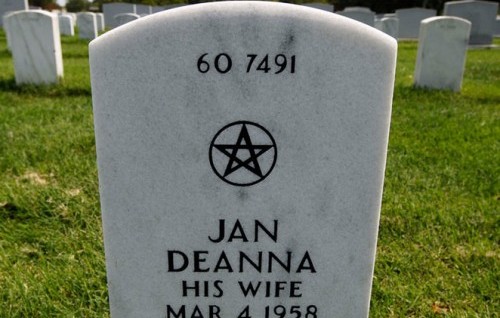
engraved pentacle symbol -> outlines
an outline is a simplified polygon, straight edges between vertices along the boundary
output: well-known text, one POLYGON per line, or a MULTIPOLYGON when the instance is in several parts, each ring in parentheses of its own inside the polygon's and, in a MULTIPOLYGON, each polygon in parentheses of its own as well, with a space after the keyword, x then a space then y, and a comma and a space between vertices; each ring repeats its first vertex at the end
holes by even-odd
POLYGON ((224 181, 232 185, 239 186, 248 186, 253 185, 263 180, 270 174, 273 169, 277 159, 277 149, 275 141, 271 134, 265 128, 258 124, 247 121, 238 121, 227 125, 218 131, 214 137, 210 145, 209 156, 211 166, 216 175, 224 181))

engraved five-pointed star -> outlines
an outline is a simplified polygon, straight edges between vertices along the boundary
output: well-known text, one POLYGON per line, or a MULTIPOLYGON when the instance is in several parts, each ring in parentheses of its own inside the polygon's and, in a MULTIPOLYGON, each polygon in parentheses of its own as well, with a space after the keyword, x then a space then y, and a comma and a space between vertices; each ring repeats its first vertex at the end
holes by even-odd
POLYGON ((273 145, 253 145, 248 132, 246 125, 243 123, 235 145, 227 144, 220 144, 213 146, 224 154, 229 158, 224 174, 225 177, 239 169, 244 168, 262 178, 263 176, 258 160, 259 157, 273 147, 273 145), (248 150, 250 157, 243 160, 238 155, 238 150, 248 150))

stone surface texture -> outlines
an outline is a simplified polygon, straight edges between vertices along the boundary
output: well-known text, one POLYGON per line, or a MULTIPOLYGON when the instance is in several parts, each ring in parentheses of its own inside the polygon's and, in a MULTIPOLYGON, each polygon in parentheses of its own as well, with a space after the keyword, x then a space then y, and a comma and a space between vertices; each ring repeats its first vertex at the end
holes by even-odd
POLYGON ((198 305, 207 318, 209 305, 219 306, 221 317, 238 317, 248 304, 251 317, 264 318, 265 306, 285 305, 289 309, 299 304, 303 317, 316 306, 318 318, 345 317, 367 317, 371 290, 393 90, 397 41, 376 29, 340 16, 302 6, 272 2, 237 2, 197 4, 158 13, 105 33, 90 44, 90 61, 100 190, 111 314, 114 318, 141 317, 167 317, 168 308, 180 309, 183 304, 188 318, 198 305), (259 164, 267 167, 276 152, 274 170, 261 182, 245 187, 235 186, 223 181, 212 168, 223 164, 232 169, 237 162, 243 178, 253 174, 257 163, 240 158, 231 164, 222 151, 214 153, 213 163, 209 159, 213 146, 240 141, 242 154, 252 154, 251 145, 269 146, 269 137, 250 128, 251 140, 239 139, 237 135, 223 133, 219 144, 214 141, 223 127, 240 120, 260 124, 273 136, 277 150, 263 155, 259 164), (290 290, 276 299, 262 295, 244 297, 238 284, 259 281, 299 281, 301 297, 290 297, 290 290), (181 251, 189 257, 189 267, 176 273, 168 260, 171 251, 181 251), (192 285, 197 281, 209 283, 208 297, 195 297, 192 289, 182 297, 182 281, 192 285), (266 266, 260 272, 245 261, 243 270, 237 265, 240 253, 246 253, 255 261, 260 250, 266 266), (261 231, 258 240, 254 234, 255 219, 272 228, 275 220, 279 223, 276 241, 261 231), (293 269, 288 271, 276 263, 269 271, 269 251, 281 258, 291 255, 293 269), (213 242, 220 220, 225 220, 228 229, 222 243, 213 242), (307 251, 315 268, 299 271, 300 261, 307 251), (234 270, 216 267, 223 251, 234 270), (207 251, 199 255, 200 273, 193 266, 194 251, 207 251), (236 225, 239 221, 248 236, 248 243, 236 225), (219 291, 213 287, 218 280, 223 294, 219 291), (240 237, 228 238, 230 232, 240 237))
POLYGON ((9 30, 11 49, 14 63, 16 84, 53 84, 58 83, 59 79, 63 76, 63 65, 59 29, 59 25, 57 16, 43 11, 19 11, 8 15, 6 19, 9 30))
POLYGON ((432 17, 436 16, 437 13, 436 10, 431 9, 419 8, 410 8, 406 9, 400 9, 396 10, 396 16, 399 20, 398 34, 399 38, 404 39, 418 39, 419 37, 420 24, 422 20, 432 17))
POLYGON ((375 13, 371 11, 361 7, 349 7, 351 8, 347 8, 343 11, 340 11, 334 12, 345 17, 347 17, 363 23, 368 25, 374 27, 375 19, 375 13))
POLYGON ((79 38, 84 39, 94 39, 98 37, 97 18, 95 13, 87 12, 77 13, 77 25, 79 32, 79 38))
POLYGON ((75 35, 74 30, 74 24, 72 16, 62 14, 64 15, 58 15, 59 25, 59 30, 61 35, 73 36, 75 35))
POLYGON ((455 17, 434 17, 423 20, 421 25, 418 50, 414 78, 415 86, 439 89, 446 89, 460 92, 465 65, 468 40, 471 28, 471 23, 467 20, 455 17))
POLYGON ((123 13, 115 16, 114 17, 115 23, 115 27, 117 27, 136 20, 142 17, 136 14, 128 13, 123 13))
POLYGON ((469 41, 469 45, 488 45, 492 44, 493 40, 494 27, 497 13, 498 11, 498 3, 487 1, 472 1, 467 0, 463 1, 453 1, 445 3, 443 15, 460 17, 471 22, 471 31, 469 41))
POLYGON ((383 18, 375 21, 375 27, 379 30, 391 36, 392 37, 397 39, 399 35, 399 19, 392 17, 385 17, 383 18))
MULTIPOLYGON (((8 13, 11 12, 18 11, 29 10, 28 0, 1 0, 0 3, 0 17, 2 17, 8 13)), ((3 19, 0 19, 0 27, 3 27, 3 19)))
POLYGON ((114 16, 118 14, 125 13, 136 13, 136 6, 135 4, 123 3, 105 3, 102 8, 105 19, 106 26, 110 28, 113 28, 117 26, 115 19, 114 21, 114 16))

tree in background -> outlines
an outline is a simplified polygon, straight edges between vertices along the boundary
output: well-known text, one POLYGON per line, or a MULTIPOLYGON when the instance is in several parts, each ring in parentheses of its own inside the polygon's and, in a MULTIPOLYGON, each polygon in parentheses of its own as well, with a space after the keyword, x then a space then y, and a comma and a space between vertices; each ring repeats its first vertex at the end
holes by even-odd
MULTIPOLYGON (((60 6, 54 1, 56 0, 30 0, 28 1, 30 6, 40 7, 45 10, 49 10, 60 9, 60 6)), ((4 0, 0 0, 1 1, 3 1, 4 0)))
POLYGON ((90 4, 87 0, 68 0, 66 4, 66 10, 69 12, 78 12, 85 11, 89 8, 90 4))

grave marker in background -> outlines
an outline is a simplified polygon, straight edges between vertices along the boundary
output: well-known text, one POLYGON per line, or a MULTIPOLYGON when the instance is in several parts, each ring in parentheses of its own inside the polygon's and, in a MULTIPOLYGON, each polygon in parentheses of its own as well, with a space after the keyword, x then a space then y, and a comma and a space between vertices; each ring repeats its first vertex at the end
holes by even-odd
POLYGON ((133 21, 139 19, 140 17, 139 15, 130 13, 121 13, 123 14, 118 14, 115 16, 114 17, 115 23, 115 27, 117 27, 133 21))
POLYGON ((165 7, 161 6, 153 6, 152 8, 152 12, 153 14, 156 13, 160 12, 165 10, 165 7))
POLYGON ((334 9, 334 6, 330 4, 324 3, 317 3, 311 2, 313 3, 304 3, 303 5, 307 7, 318 9, 333 13, 334 9))
POLYGON ((10 40, 11 37, 9 33, 9 29, 7 21, 7 17, 11 14, 15 12, 6 12, 2 17, 2 22, 4 31, 6 36, 6 40, 7 50, 10 51, 11 51, 11 47, 10 40))
POLYGON ((98 32, 101 32, 105 30, 105 26, 104 15, 103 13, 96 13, 96 17, 97 21, 98 32))
POLYGON ((62 15, 58 15, 59 25, 59 30, 61 35, 74 36, 74 24, 73 19, 70 15, 60 14, 62 15))
POLYGON ((274 317, 280 313, 310 318, 367 317, 372 279, 393 89, 397 43, 394 39, 372 28, 337 15, 296 5, 260 2, 214 2, 170 10, 136 21, 133 26, 105 34, 90 44, 90 59, 100 187, 109 291, 112 317, 225 317, 274 317))
MULTIPOLYGON (((5 15, 9 12, 20 11, 25 10, 29 10, 28 0, 1 0, 0 3, 0 17, 2 17, 5 15)), ((3 27, 3 19, 0 19, 0 27, 3 27)))
POLYGON ((93 39, 98 36, 97 19, 95 14, 90 12, 83 12, 77 14, 77 24, 79 32, 79 39, 93 39))
POLYGON ((186 4, 180 3, 182 4, 174 4, 166 5, 164 6, 164 10, 168 10, 177 8, 182 7, 188 5, 186 4))
POLYGON ((379 30, 387 34, 396 39, 398 38, 399 32, 399 19, 398 19, 394 17, 385 17, 383 18, 375 21, 375 27, 379 30))
POLYGON ((436 16, 437 13, 436 10, 431 9, 419 8, 410 8, 408 9, 400 9, 396 10, 396 16, 399 20, 398 37, 404 39, 418 39, 419 37, 420 24, 422 20, 432 17, 436 16))
POLYGON ((145 15, 149 15, 153 13, 152 8, 153 7, 149 5, 137 4, 136 5, 136 12, 134 12, 140 16, 145 15))
POLYGON ((414 81, 416 86, 440 89, 447 89, 456 91, 460 91, 465 65, 467 46, 472 23, 464 19, 446 16, 448 17, 436 17, 425 19, 421 24, 418 50, 415 70, 414 81))
POLYGON ((346 7, 345 6, 344 11, 350 12, 348 11, 365 12, 369 13, 373 12, 369 7, 355 6, 348 6, 350 7, 346 7))
POLYGON ((374 27, 375 19, 375 13, 368 8, 360 7, 347 7, 344 11, 340 11, 334 12, 345 17, 347 17, 366 24, 370 26, 374 27))
POLYGON ((102 7, 105 22, 108 27, 112 28, 117 27, 115 19, 114 21, 114 16, 121 13, 136 13, 136 6, 135 4, 123 3, 104 3, 102 7))
POLYGON ((58 17, 50 13, 43 11, 18 11, 8 15, 5 22, 8 24, 10 43, 14 63, 16 84, 53 84, 58 83, 59 79, 63 76, 63 65, 59 29, 58 17))
POLYGON ((494 33, 494 37, 500 37, 500 17, 498 16, 497 16, 495 24, 494 33))
POLYGON ((488 45, 492 44, 493 40, 494 27, 497 11, 498 13, 498 3, 487 1, 474 1, 466 0, 464 1, 453 1, 445 3, 443 15, 460 17, 471 22, 471 29, 469 41, 469 44, 474 45, 488 45))

